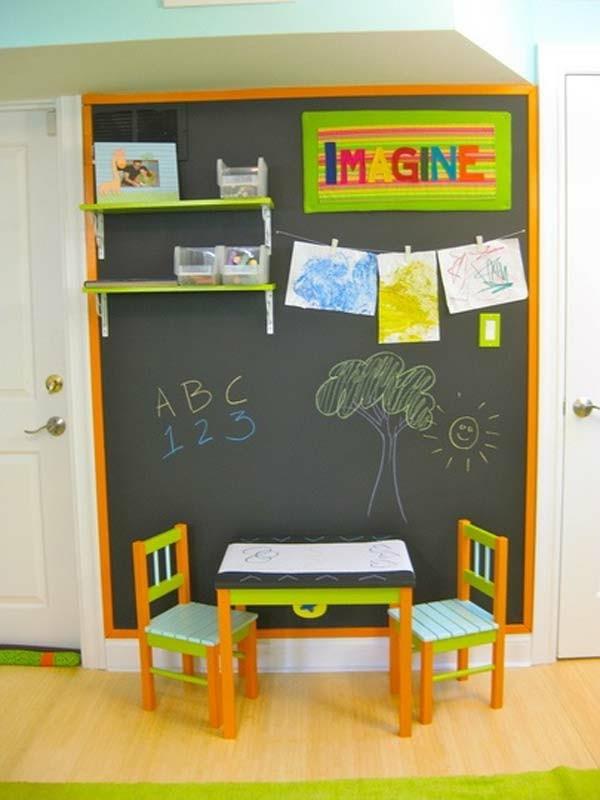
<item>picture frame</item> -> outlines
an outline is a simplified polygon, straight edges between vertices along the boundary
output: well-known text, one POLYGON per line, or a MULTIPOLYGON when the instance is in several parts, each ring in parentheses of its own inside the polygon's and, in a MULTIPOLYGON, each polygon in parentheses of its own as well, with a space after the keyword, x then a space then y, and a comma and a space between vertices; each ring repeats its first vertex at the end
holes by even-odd
POLYGON ((176 147, 175 143, 121 142, 96 142, 94 146, 95 178, 96 199, 98 203, 105 204, 121 205, 147 203, 161 203, 179 200, 179 190, 176 147))

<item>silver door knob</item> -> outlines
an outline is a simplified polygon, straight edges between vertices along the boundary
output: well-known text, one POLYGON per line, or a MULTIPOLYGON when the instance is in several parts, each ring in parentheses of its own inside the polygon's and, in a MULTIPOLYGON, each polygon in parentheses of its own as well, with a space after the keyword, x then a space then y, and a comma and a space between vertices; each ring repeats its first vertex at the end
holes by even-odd
POLYGON ((35 434, 45 429, 51 436, 61 436, 64 432, 66 428, 66 423, 64 419, 60 417, 54 416, 49 418, 45 424, 34 430, 25 430, 24 432, 28 434, 35 434))
POLYGON ((583 418, 588 417, 594 409, 600 410, 600 406, 595 405, 591 399, 587 398, 577 398, 574 402, 572 407, 575 414, 576 415, 583 418))

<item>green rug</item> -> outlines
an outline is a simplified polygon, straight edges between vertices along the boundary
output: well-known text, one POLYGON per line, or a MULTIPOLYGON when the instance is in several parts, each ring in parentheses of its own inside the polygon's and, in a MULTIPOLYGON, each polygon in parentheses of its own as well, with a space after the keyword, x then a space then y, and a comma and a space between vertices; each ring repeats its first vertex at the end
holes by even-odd
POLYGON ((0 644, 0 665, 37 666, 49 666, 72 667, 81 665, 81 654, 79 650, 57 647, 49 647, 21 645, 0 644))
POLYGON ((0 784, 0 800, 486 800, 490 798, 506 800, 600 800, 600 770, 577 770, 561 767, 551 771, 480 777, 448 777, 401 779, 374 779, 281 783, 263 783, 153 784, 141 783, 102 784, 10 783, 0 784))

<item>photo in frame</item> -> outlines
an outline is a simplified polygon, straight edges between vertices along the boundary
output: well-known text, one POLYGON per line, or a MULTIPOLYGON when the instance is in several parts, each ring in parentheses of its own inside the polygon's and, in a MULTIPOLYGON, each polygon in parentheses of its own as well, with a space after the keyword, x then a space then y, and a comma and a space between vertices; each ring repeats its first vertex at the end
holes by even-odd
POLYGON ((175 143, 111 142, 98 142, 94 146, 96 199, 98 203, 120 205, 144 203, 161 203, 179 200, 179 191, 176 148, 175 143))

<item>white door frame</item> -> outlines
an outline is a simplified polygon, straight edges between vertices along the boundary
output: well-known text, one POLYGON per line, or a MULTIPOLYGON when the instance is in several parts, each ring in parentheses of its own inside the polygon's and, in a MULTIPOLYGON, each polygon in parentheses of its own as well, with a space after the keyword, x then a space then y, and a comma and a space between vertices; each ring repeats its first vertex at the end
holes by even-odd
POLYGON ((84 216, 78 206, 83 200, 83 146, 81 97, 77 96, 59 97, 56 102, 59 155, 59 173, 62 177, 59 187, 62 226, 63 276, 66 316, 66 352, 71 391, 68 397, 68 415, 70 420, 73 473, 73 494, 81 633, 80 639, 83 665, 90 668, 105 668, 106 660, 102 605, 97 508, 91 387, 91 372, 87 304, 82 288, 86 275, 86 260, 84 216))
POLYGON ((66 415, 70 429, 69 444, 72 463, 72 488, 77 588, 80 617, 80 641, 83 665, 90 668, 104 668, 106 664, 105 643, 103 629, 98 542, 97 508, 96 501, 87 305, 82 290, 86 263, 83 213, 78 208, 83 198, 81 99, 78 95, 56 99, 0 104, 0 111, 55 110, 59 173, 58 197, 61 229, 62 267, 61 280, 65 294, 65 347, 68 379, 65 383, 66 415))
POLYGON ((538 49, 538 70, 540 89, 540 319, 539 342, 540 352, 537 527, 534 615, 532 643, 532 661, 536 663, 551 662, 557 659, 560 559, 562 532, 563 468, 565 430, 566 286, 566 128, 565 95, 566 76, 574 74, 600 74, 600 48, 571 47, 542 45, 538 49))

